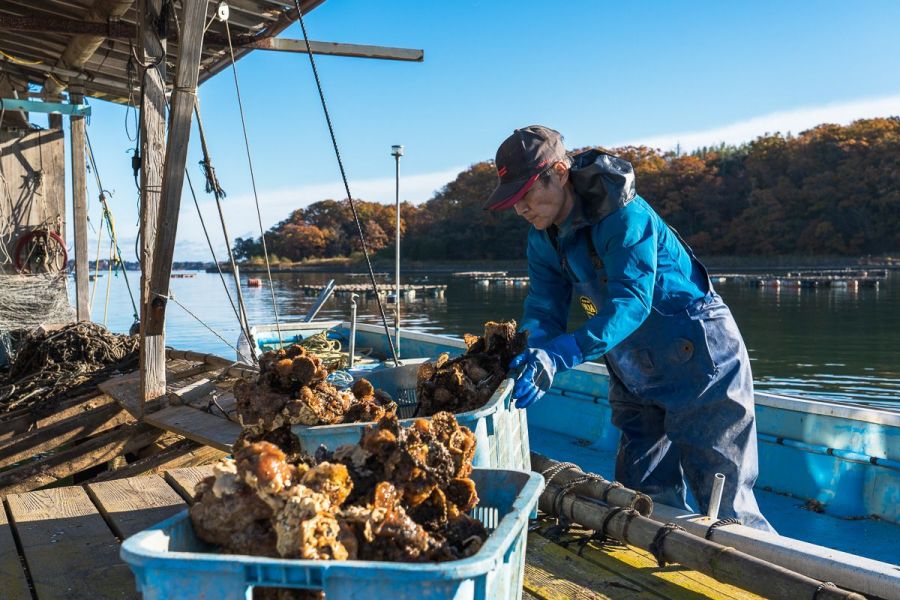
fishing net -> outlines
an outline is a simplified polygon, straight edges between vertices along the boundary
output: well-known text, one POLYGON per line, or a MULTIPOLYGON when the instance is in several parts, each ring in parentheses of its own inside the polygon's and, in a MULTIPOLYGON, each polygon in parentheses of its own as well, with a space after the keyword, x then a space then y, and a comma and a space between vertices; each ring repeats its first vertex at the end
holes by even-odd
POLYGON ((68 324, 57 330, 36 329, 26 334, 5 376, 0 376, 0 414, 14 410, 38 406, 49 408, 59 400, 80 394, 116 373, 136 369, 138 361, 138 337, 114 334, 99 324, 87 322, 68 324))
POLYGON ((67 284, 67 278, 65 273, 57 274, 0 274, 0 330, 29 329, 45 323, 69 323, 75 320, 75 313, 69 302, 67 284))

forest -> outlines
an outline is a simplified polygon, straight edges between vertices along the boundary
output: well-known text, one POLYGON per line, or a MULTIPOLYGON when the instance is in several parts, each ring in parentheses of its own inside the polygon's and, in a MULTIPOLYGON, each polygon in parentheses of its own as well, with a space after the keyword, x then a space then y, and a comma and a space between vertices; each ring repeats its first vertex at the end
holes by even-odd
MULTIPOLYGON (((631 161, 636 171, 637 192, 702 255, 763 256, 803 255, 856 256, 889 254, 900 249, 900 117, 859 120, 847 126, 824 124, 798 134, 768 134, 739 146, 722 145, 681 154, 640 146, 600 149, 631 161)), ((404 258, 416 260, 524 259, 527 224, 511 210, 495 213, 480 208, 498 181, 492 160, 471 165, 423 204, 401 204, 402 251, 404 258)), ((361 249, 348 202, 327 199, 296 210, 266 233, 267 249, 280 260, 292 261, 357 255, 361 249)), ((392 252, 396 222, 394 206, 359 199, 355 202, 370 251, 392 252)), ((257 260, 262 255, 261 238, 236 239, 235 254, 243 260, 257 260)))

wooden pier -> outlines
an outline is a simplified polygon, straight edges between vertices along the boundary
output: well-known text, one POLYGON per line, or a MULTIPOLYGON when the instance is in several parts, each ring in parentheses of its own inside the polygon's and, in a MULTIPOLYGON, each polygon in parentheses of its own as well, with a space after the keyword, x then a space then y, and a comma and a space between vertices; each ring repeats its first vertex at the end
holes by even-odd
MULTIPOLYGON (((188 508, 192 502, 195 484, 212 473, 212 466, 173 469, 157 474, 129 477, 9 495, 0 509, 0 597, 5 600, 140 599, 131 570, 119 557, 119 545, 126 538, 188 508)), ((644 598, 755 600, 759 597, 716 581, 695 571, 673 566, 660 567, 649 553, 625 546, 590 543, 583 548, 569 543, 584 532, 574 531, 559 539, 547 534, 546 525, 528 534, 523 597, 528 600, 558 600, 575 598, 587 600, 620 600, 644 598)))

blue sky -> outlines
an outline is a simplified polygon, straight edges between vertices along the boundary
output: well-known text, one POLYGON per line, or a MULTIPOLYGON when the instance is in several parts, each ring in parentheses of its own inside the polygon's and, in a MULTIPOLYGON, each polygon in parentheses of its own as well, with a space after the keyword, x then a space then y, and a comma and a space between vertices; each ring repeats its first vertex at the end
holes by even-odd
MULTIPOLYGON (((562 131, 569 147, 644 143, 663 148, 746 141, 769 131, 800 131, 823 121, 846 123, 860 117, 900 115, 900 3, 894 1, 816 2, 633 2, 570 1, 564 3, 517 1, 328 0, 306 18, 311 39, 425 49, 425 62, 412 63, 320 56, 316 57, 354 197, 386 202, 394 201, 392 144, 403 143, 401 197, 420 203, 469 164, 493 157, 497 144, 516 127, 539 122, 562 131)), ((285 218, 291 210, 321 199, 345 196, 306 55, 256 52, 237 62, 265 227, 285 218)), ((226 210, 231 236, 259 235, 230 70, 225 71, 201 87, 201 106, 213 160, 227 193, 226 210)), ((104 186, 114 192, 112 203, 126 259, 132 259, 137 214, 123 107, 94 101, 90 130, 104 186)), ((192 200, 184 194, 175 260, 209 259, 192 200)), ((188 164, 200 190, 199 151, 194 134, 188 164)), ((200 204, 208 222, 217 223, 211 199, 203 193, 200 204)), ((100 223, 93 186, 89 189, 92 222, 100 223)), ((300 38, 296 25, 282 36, 300 38)), ((216 239, 221 259, 224 247, 220 233, 216 239)))

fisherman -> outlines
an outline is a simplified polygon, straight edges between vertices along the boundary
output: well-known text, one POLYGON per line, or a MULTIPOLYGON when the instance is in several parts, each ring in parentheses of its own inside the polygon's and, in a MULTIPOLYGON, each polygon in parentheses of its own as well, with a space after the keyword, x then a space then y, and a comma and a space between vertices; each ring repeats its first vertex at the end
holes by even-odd
POLYGON ((526 244, 530 284, 521 327, 529 332, 528 349, 513 359, 509 367, 517 373, 513 394, 518 408, 525 408, 543 396, 551 386, 555 375, 588 360, 604 358, 610 375, 609 394, 613 422, 621 431, 615 476, 623 485, 645 492, 658 502, 688 510, 685 480, 705 513, 716 472, 726 476, 719 517, 739 519, 745 526, 774 531, 759 510, 753 491, 758 465, 752 377, 747 351, 731 312, 713 288, 706 270, 683 239, 636 193, 633 166, 623 159, 593 149, 568 157, 559 132, 537 125, 518 129, 501 144, 495 158, 500 182, 483 208, 492 210, 513 209, 531 224, 526 244), (566 332, 569 310, 573 295, 589 319, 574 332, 566 332))

